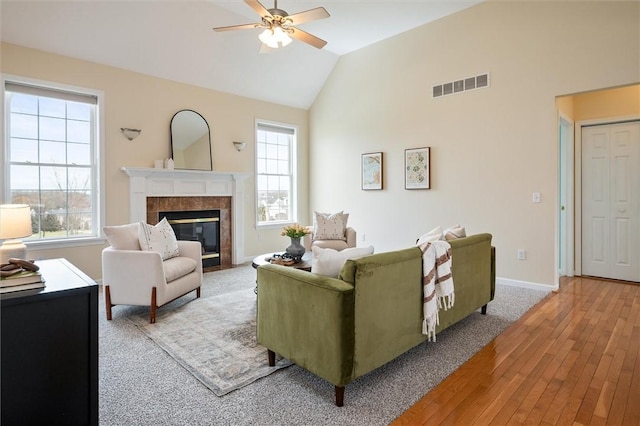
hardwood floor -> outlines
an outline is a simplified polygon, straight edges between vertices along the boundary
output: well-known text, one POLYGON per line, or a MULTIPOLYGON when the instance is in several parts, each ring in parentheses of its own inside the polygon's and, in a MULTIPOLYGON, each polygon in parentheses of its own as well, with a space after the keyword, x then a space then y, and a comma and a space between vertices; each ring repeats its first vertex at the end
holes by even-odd
POLYGON ((489 425, 514 424, 575 425, 640 425, 640 285, 576 277, 563 279, 560 290, 547 297, 495 339, 392 423, 394 425, 489 425))

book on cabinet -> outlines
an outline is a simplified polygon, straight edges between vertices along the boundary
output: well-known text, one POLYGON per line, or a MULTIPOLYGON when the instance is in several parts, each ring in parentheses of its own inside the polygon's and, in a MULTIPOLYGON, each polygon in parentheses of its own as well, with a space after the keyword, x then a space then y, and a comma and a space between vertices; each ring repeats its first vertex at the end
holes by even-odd
POLYGON ((21 285, 37 283, 44 283, 44 280, 40 272, 36 271, 25 271, 9 276, 0 278, 0 288, 3 288, 21 285))
POLYGON ((39 282, 7 286, 0 287, 0 294, 2 294, 26 290, 37 289, 44 288, 45 286, 44 280, 39 282))

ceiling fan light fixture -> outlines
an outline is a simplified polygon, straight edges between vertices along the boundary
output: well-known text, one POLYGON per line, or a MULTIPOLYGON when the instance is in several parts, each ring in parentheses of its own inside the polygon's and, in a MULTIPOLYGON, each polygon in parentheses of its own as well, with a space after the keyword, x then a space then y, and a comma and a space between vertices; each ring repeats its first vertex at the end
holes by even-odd
POLYGON ((279 26, 274 29, 274 33, 276 40, 282 47, 286 46, 291 43, 292 39, 288 34, 282 27, 279 26))
POLYGON ((275 26, 272 28, 268 28, 263 31, 259 36, 260 41, 266 45, 271 48, 277 48, 286 46, 291 43, 292 39, 287 33, 281 26, 275 26))
POLYGON ((262 43, 267 44, 271 41, 271 37, 272 31, 270 28, 266 28, 258 37, 259 39, 262 43))
POLYGON ((316 48, 321 49, 327 44, 327 42, 311 34, 297 28, 297 25, 316 20, 328 18, 330 16, 324 7, 318 7, 290 15, 285 11, 278 8, 277 0, 274 0, 274 8, 268 9, 257 0, 244 0, 261 18, 261 22, 254 24, 244 24, 212 28, 217 32, 260 28, 264 30, 258 37, 262 43, 270 48, 275 49, 286 46, 291 43, 293 38, 306 43, 316 48))

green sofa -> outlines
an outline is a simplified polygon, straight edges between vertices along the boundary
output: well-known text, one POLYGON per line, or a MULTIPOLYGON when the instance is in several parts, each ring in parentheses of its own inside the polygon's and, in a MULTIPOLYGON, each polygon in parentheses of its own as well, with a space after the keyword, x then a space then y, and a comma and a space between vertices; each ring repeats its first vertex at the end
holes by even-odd
MULTIPOLYGON (((268 349, 268 363, 274 366, 276 353, 335 385, 336 405, 343 406, 344 385, 392 360, 425 340, 426 336, 421 333, 423 312, 422 291, 422 252, 417 246, 405 249, 377 254, 346 262, 338 279, 277 265, 259 266, 257 273, 258 288, 257 305, 257 341, 268 349)), ((486 314, 486 304, 493 299, 495 288, 495 253, 491 243, 491 234, 478 234, 450 241, 452 249, 452 271, 455 289, 455 306, 448 310, 440 310, 437 333, 479 309, 486 314)))

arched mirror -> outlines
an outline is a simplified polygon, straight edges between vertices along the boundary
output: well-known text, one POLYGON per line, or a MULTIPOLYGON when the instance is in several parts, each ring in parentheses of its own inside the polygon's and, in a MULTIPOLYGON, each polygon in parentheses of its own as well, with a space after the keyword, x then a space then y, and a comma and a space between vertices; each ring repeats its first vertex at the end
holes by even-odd
POLYGON ((209 171, 213 170, 212 163, 210 136, 210 130, 207 121, 198 113, 192 110, 181 110, 174 115, 170 123, 171 143, 172 157, 174 161, 174 167, 177 169, 200 170, 205 170, 209 171))

